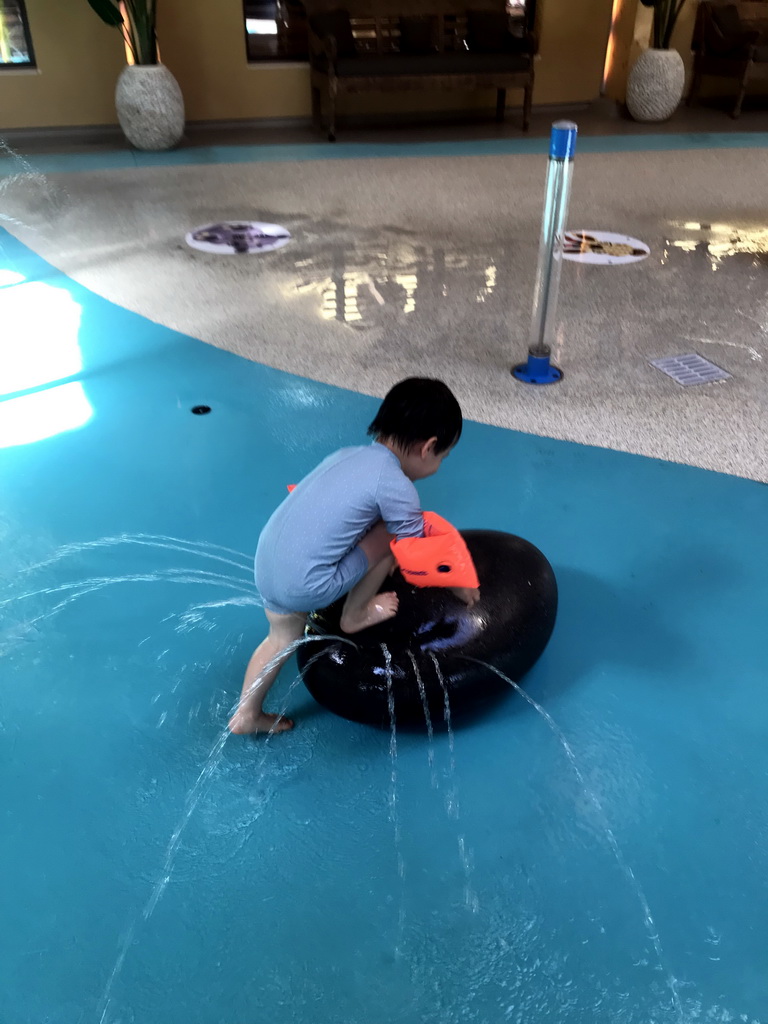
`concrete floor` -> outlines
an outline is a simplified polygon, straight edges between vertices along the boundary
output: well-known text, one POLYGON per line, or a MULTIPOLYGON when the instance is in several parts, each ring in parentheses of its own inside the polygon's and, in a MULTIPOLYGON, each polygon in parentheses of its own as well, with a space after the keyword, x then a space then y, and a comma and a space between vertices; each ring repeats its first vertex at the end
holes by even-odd
MULTIPOLYGON (((567 376, 558 386, 538 391, 513 382, 508 368, 525 355, 546 161, 536 153, 471 154, 489 140, 456 138, 467 128, 453 128, 453 157, 331 158, 328 145, 298 149, 301 159, 243 163, 236 147, 217 140, 214 163, 92 171, 88 162, 101 143, 69 152, 85 169, 72 173, 34 174, 37 158, 29 146, 29 167, 1 182, 7 224, 18 237, 66 273, 98 294, 169 327, 275 367, 379 396, 399 377, 412 373, 442 376, 457 390, 467 415, 483 422, 768 480, 768 453, 760 438, 766 405, 766 268, 768 233, 764 210, 764 149, 689 148, 694 135, 669 136, 667 151, 638 151, 639 137, 604 139, 607 152, 582 152, 576 159, 570 226, 630 233, 650 245, 650 259, 628 267, 565 266, 554 357, 567 376), (192 251, 184 243, 184 232, 201 223, 241 217, 282 223, 295 240, 279 252, 251 257, 216 257, 192 251), (697 351, 734 375, 727 382, 684 389, 649 365, 650 359, 697 351)), ((722 113, 698 109, 684 114, 686 126, 709 124, 722 113)), ((736 125, 763 126, 764 115, 747 115, 736 125)), ((609 119, 591 115, 585 135, 609 119)))

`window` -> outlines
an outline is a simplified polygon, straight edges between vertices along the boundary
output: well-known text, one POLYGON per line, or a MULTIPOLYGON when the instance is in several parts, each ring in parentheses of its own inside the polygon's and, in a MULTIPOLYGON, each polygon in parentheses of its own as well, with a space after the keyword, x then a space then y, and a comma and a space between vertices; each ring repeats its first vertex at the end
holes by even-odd
MULTIPOLYGON (((244 0, 244 5, 247 55, 250 62, 269 61, 308 61, 307 16, 302 0, 244 0)), ((506 0, 506 9, 512 18, 532 17, 533 5, 530 0, 506 0)), ((343 0, 339 0, 339 6, 343 6, 343 0)), ((403 6, 407 11, 407 1, 403 6)), ((490 0, 489 7, 494 5, 490 0)))
POLYGON ((271 60, 304 61, 308 59, 307 25, 305 9, 301 0, 244 0, 248 61, 271 60))
POLYGON ((24 0, 0 0, 0 69, 24 67, 34 67, 35 63, 24 2, 24 0))

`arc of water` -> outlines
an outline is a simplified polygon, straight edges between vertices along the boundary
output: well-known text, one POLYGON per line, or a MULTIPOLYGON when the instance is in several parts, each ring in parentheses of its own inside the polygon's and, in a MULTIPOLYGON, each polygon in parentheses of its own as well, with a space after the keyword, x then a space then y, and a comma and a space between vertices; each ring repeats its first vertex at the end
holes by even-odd
POLYGON ((203 541, 194 541, 170 536, 140 533, 138 534, 124 534, 88 541, 72 543, 61 546, 50 557, 30 566, 24 567, 20 572, 25 575, 47 567, 65 558, 85 551, 124 544, 152 547, 197 555, 247 571, 252 574, 253 559, 244 553, 228 547, 203 541), (226 555, 238 556, 236 561, 226 555))
POLYGON ((89 593, 107 586, 130 582, 193 582, 223 584, 247 594, 254 594, 255 586, 248 587, 245 581, 239 578, 200 569, 160 569, 152 572, 127 574, 120 576, 110 576, 92 577, 85 580, 72 581, 52 587, 45 587, 0 600, 0 607, 5 607, 18 601, 70 591, 89 593))
MULTIPOLYGON (((154 887, 140 915, 145 922, 150 918, 170 881, 174 861, 179 849, 182 835, 217 768, 229 735, 228 727, 224 727, 217 737, 195 782, 188 793, 181 818, 169 841, 160 878, 154 887)), ((130 946, 134 939, 140 916, 136 915, 127 931, 97 1008, 99 1024, 106 1024, 114 985, 122 970, 130 946)), ((289 687, 283 701, 283 707, 275 723, 264 738, 264 749, 256 771, 261 773, 266 761, 268 744, 274 734, 277 723, 287 709, 290 696, 303 677, 303 671, 299 671, 289 687)), ((303 637, 278 654, 265 668, 262 674, 272 670, 280 661, 305 643, 326 639, 335 639, 350 643, 344 637, 303 637)), ((328 654, 329 650, 322 650, 307 662, 305 669, 321 657, 328 654)), ((240 703, 239 699, 231 708, 228 717, 232 715, 240 703)), ((261 675, 254 684, 259 685, 261 675)), ((257 784, 262 780, 259 775, 257 784)))
MULTIPOLYGON (((460 818, 460 808, 455 755, 455 734, 453 729, 449 695, 443 674, 436 656, 433 652, 429 652, 443 696, 443 706, 444 720, 448 737, 450 787, 448 793, 446 810, 449 817, 459 822, 460 818)), ((472 861, 464 832, 459 832, 457 836, 458 853, 465 880, 465 890, 464 894, 465 904, 474 914, 479 911, 479 901, 472 885, 472 861)))
POLYGON ((413 652, 409 649, 407 653, 412 665, 418 688, 428 734, 428 763, 432 788, 437 790, 439 786, 435 765, 435 753, 434 730, 431 714, 429 708, 425 684, 413 652))
MULTIPOLYGON (((155 885, 140 914, 144 921, 149 921, 171 880, 173 862, 180 847, 182 834, 204 795, 208 784, 215 773, 229 735, 229 729, 225 726, 218 735, 195 782, 187 794, 181 816, 168 844, 160 878, 155 885)), ((138 915, 136 915, 119 950, 117 960, 99 1001, 97 1012, 99 1024, 105 1024, 112 999, 112 991, 122 969, 138 924, 138 915)), ((354 642, 345 637, 325 636, 311 636, 296 640, 273 658, 264 668, 244 697, 233 703, 227 715, 227 721, 240 706, 241 700, 247 698, 260 683, 263 676, 304 644, 320 640, 338 640, 356 647, 354 642)), ((331 652, 325 649, 310 657, 302 671, 297 674, 284 696, 282 710, 265 736, 261 759, 257 766, 257 786, 260 781, 267 755, 267 744, 274 734, 275 727, 286 712, 291 695, 304 676, 304 672, 320 658, 331 652)))
MULTIPOLYGON (((250 595, 255 592, 233 582, 227 577, 205 571, 169 570, 148 574, 136 574, 119 577, 101 577, 75 583, 63 584, 57 587, 45 588, 1 601, 0 607, 5 607, 17 600, 63 592, 74 591, 69 596, 44 612, 24 621, 23 626, 25 631, 50 618, 80 598, 119 583, 152 582, 161 582, 203 584, 214 586, 225 586, 237 592, 250 595)), ((8 650, 0 648, 0 657, 8 650)))
POLYGON ((398 807, 398 783, 396 713, 392 673, 392 659, 390 651, 385 643, 380 644, 384 656, 388 711, 390 726, 390 737, 389 750, 391 767, 389 800, 390 818, 393 828, 396 860, 399 883, 399 893, 398 926, 395 954, 400 956, 405 926, 405 883, 406 871, 404 858, 402 852, 402 839, 398 807))
POLYGON ((560 727, 548 712, 514 681, 490 664, 467 656, 466 659, 482 666, 509 684, 542 717, 553 734, 558 739, 579 782, 585 795, 597 813, 610 848, 620 869, 634 890, 642 911, 645 930, 652 944, 660 967, 665 974, 679 1024, 686 1024, 679 989, 679 982, 667 966, 663 948, 647 898, 631 866, 625 859, 599 799, 587 782, 579 766, 574 752, 567 738, 560 727))
MULTIPOLYGON (((42 172, 35 169, 25 157, 10 146, 4 138, 0 137, 0 152, 12 161, 16 161, 22 171, 5 175, 0 174, 0 195, 19 180, 27 184, 35 183, 48 199, 54 197, 56 192, 47 176, 42 172)), ((14 217, 0 211, 0 221, 31 230, 39 235, 39 230, 14 217)), ((69 198, 69 194, 60 186, 56 186, 59 192, 69 198)))

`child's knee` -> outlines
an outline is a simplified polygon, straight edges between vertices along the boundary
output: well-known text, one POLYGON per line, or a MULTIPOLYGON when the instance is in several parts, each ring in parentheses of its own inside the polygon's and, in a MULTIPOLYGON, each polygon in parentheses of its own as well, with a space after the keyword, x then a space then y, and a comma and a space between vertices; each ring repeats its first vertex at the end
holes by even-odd
POLYGON ((282 646, 292 643, 303 635, 306 623, 306 613, 294 613, 288 614, 271 612, 265 608, 266 615, 269 625, 269 633, 266 641, 282 646))

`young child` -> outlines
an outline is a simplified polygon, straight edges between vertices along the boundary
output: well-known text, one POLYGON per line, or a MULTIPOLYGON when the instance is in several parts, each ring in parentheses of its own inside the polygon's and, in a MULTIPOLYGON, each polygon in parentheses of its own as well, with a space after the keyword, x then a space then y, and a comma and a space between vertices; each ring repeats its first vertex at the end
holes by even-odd
MULTIPOLYGON (((456 398, 442 381, 411 377, 393 386, 367 431, 375 439, 371 445, 344 448, 326 458, 289 495, 271 516, 259 539, 255 562, 256 583, 264 603, 270 633, 252 655, 246 671, 240 703, 228 727, 238 734, 288 730, 294 725, 291 720, 262 711, 263 700, 291 650, 280 656, 303 635, 309 611, 326 607, 346 593, 340 624, 343 632, 354 633, 397 615, 398 601, 395 592, 377 592, 395 564, 389 544, 394 539, 422 537, 425 523, 414 481, 433 475, 459 439, 462 429, 462 413, 456 398)), ((472 607, 480 597, 476 588, 453 588, 454 593, 472 607)))

